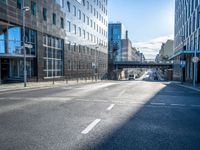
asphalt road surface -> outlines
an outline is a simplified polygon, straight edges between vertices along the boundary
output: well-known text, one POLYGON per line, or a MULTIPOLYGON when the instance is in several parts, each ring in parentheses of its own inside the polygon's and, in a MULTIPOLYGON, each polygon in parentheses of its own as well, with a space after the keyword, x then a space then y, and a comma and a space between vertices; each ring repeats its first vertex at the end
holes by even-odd
POLYGON ((200 93, 198 92, 165 82, 131 81, 107 81, 107 82, 79 85, 67 86, 52 88, 35 90, 0 92, 0 150, 200 150, 200 93))

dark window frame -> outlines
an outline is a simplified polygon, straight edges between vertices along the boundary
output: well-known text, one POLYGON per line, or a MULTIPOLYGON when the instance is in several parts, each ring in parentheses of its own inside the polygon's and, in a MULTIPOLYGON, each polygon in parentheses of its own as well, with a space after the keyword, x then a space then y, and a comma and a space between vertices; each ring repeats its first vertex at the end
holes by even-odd
POLYGON ((32 1, 31 2, 31 14, 34 16, 36 16, 36 12, 37 10, 36 6, 36 2, 32 1))
POLYGON ((55 26, 56 24, 56 14, 54 12, 52 15, 52 22, 55 26))
POLYGON ((46 21, 47 21, 47 19, 48 13, 46 8, 43 8, 43 20, 46 21))

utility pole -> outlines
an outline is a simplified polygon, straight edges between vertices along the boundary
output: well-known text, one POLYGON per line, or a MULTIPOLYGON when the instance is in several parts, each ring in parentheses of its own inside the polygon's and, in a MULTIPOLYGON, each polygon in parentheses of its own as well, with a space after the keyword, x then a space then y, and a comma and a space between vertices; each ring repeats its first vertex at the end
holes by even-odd
POLYGON ((26 55, 25 40, 25 12, 29 11, 31 9, 29 7, 25 6, 25 0, 23 0, 22 13, 23 19, 22 17, 23 21, 23 45, 24 59, 24 87, 28 86, 27 85, 27 76, 26 61, 26 55))
POLYGON ((97 83, 98 71, 98 64, 97 55, 97 51, 99 47, 95 47, 96 51, 95 56, 95 80, 97 83))
POLYGON ((197 51, 195 48, 194 54, 194 58, 193 56, 192 60, 194 64, 194 69, 193 76, 194 74, 193 79, 193 87, 196 87, 196 82, 197 68, 197 64, 199 60, 199 58, 197 56, 197 51))

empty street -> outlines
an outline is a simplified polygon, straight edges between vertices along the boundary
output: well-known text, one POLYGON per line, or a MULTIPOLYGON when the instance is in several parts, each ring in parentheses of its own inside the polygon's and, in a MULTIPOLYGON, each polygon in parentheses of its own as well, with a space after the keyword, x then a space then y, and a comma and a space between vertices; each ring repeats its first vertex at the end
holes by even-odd
POLYGON ((60 87, 41 89, 32 89, 17 91, 1 91, 0 96, 0 149, 3 150, 85 150, 115 150, 134 149, 138 150, 149 149, 158 150, 162 149, 177 150, 200 149, 200 93, 177 85, 172 83, 166 82, 134 81, 106 81, 98 83, 93 83, 74 85, 68 85, 60 87))

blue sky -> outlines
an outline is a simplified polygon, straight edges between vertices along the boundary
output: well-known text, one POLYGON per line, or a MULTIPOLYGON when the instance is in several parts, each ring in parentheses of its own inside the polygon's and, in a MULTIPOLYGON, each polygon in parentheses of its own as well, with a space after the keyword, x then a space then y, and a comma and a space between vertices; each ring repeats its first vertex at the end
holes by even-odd
POLYGON ((133 46, 139 48, 139 50, 143 52, 147 58, 154 58, 158 52, 162 43, 169 39, 173 39, 174 25, 174 6, 175 0, 108 0, 108 8, 109 22, 114 22, 118 21, 123 23, 129 32, 129 39, 133 42, 133 46))

